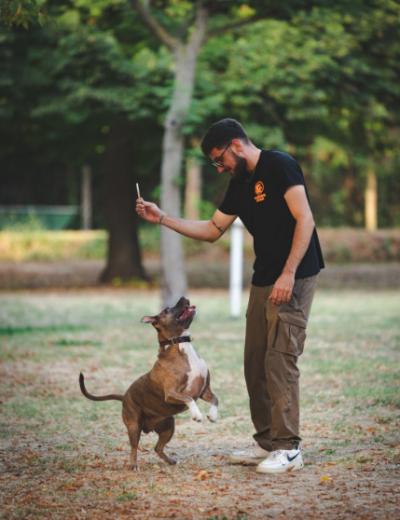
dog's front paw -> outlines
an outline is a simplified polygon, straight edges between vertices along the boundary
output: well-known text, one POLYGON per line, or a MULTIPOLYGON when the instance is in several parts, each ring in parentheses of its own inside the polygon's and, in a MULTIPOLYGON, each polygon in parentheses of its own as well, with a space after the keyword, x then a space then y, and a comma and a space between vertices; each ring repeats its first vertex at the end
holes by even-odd
POLYGON ((208 415, 207 413, 207 418, 212 422, 216 422, 216 421, 218 417, 218 410, 217 406, 213 405, 210 408, 208 415))
POLYGON ((203 418, 203 417, 200 411, 196 411, 198 412, 194 414, 192 412, 192 419, 197 422, 202 422, 203 418))
POLYGON ((195 401, 191 401, 189 404, 189 407, 192 419, 197 422, 201 422, 203 419, 202 415, 195 401))

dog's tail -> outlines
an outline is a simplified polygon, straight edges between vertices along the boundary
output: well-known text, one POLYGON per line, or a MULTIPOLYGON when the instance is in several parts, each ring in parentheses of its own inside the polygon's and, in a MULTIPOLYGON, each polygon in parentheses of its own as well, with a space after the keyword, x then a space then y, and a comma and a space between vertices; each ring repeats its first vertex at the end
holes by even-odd
POLYGON ((84 377, 82 373, 80 373, 79 378, 79 383, 81 391, 85 397, 91 400, 98 401, 114 400, 123 401, 123 395, 113 394, 111 394, 103 396, 95 396, 89 393, 88 392, 85 387, 84 381, 84 377))

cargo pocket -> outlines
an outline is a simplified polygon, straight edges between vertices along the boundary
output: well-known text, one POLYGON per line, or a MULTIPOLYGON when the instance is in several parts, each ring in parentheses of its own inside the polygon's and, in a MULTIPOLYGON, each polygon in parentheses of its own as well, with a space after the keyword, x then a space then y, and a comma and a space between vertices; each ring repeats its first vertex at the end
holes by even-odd
POLYGON ((306 337, 306 329, 307 321, 301 313, 294 313, 280 312, 278 315, 278 324, 276 337, 273 348, 277 351, 293 356, 297 357, 301 355, 304 349, 304 345, 306 337))

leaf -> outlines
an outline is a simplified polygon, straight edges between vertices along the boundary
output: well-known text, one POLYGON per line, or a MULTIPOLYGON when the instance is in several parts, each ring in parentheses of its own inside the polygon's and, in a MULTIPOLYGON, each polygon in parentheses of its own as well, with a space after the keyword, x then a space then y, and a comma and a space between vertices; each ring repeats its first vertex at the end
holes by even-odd
POLYGON ((205 470, 200 470, 197 474, 194 479, 197 480, 205 480, 209 479, 209 473, 205 470))

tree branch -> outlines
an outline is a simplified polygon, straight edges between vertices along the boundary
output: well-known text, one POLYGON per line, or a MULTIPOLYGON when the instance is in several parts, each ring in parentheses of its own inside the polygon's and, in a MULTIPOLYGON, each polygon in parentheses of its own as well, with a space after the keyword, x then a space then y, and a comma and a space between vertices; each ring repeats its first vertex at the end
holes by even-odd
POLYGON ((147 7, 143 4, 141 0, 133 0, 133 6, 140 15, 145 23, 154 35, 173 52, 179 45, 179 41, 168 33, 161 24, 159 24, 155 18, 151 14, 147 7))
POLYGON ((207 25, 208 15, 208 11, 202 4, 202 2, 198 2, 196 10, 195 25, 195 30, 190 37, 189 42, 193 45, 198 49, 199 49, 206 38, 207 25))
POLYGON ((214 29, 207 34, 207 39, 217 36, 221 35, 221 34, 244 26, 251 23, 267 18, 267 16, 256 15, 245 19, 230 23, 214 29))

